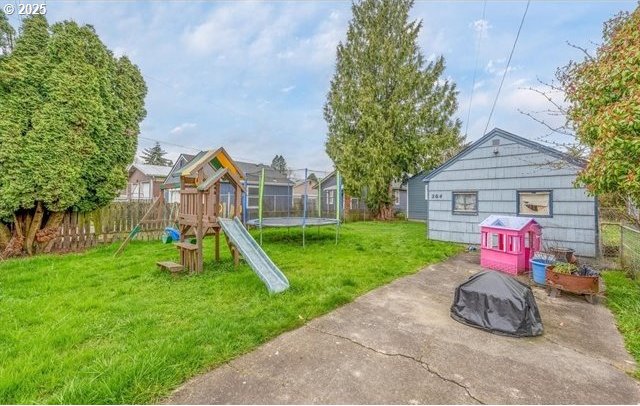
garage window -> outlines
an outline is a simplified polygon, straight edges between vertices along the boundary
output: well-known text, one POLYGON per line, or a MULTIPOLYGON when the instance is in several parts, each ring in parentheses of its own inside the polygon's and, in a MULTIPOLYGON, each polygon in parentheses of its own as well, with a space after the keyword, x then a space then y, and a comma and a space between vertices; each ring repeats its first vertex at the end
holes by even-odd
POLYGON ((552 217, 552 192, 549 190, 522 190, 517 192, 517 214, 520 216, 552 217))
POLYGON ((476 215, 478 212, 478 195, 477 191, 453 191, 452 194, 452 210, 453 214, 470 215, 476 215))

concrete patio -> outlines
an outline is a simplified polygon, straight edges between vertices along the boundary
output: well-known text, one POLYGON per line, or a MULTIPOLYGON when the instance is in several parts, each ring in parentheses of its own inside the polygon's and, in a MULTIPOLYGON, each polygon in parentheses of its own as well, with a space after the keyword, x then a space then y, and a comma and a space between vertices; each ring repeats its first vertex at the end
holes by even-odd
POLYGON ((463 254, 371 292, 351 303, 296 330, 284 334, 252 352, 191 380, 174 392, 165 402, 197 404, 202 403, 307 403, 428 404, 475 403, 632 404, 640 403, 640 383, 627 374, 635 369, 635 363, 626 351, 611 314, 604 305, 591 305, 581 298, 568 295, 550 299, 541 288, 533 288, 546 332, 542 337, 520 339, 493 335, 458 323, 449 317, 449 311, 455 286, 480 270, 477 254, 463 254))

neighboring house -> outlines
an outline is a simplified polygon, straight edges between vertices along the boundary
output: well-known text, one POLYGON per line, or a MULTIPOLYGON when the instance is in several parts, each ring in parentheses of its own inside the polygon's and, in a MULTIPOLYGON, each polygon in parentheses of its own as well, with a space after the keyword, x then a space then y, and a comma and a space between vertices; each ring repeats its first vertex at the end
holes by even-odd
MULTIPOLYGON (((337 193, 336 186, 336 172, 335 170, 321 180, 319 186, 321 191, 320 202, 322 211, 335 213, 337 193)), ((407 203, 407 190, 406 185, 399 182, 392 182, 391 187, 392 188, 393 204, 394 211, 399 212, 406 213, 407 203)), ((352 197, 342 193, 343 202, 341 209, 349 211, 352 210, 356 211, 366 210, 366 204, 364 200, 367 192, 363 190, 362 197, 352 197)))
POLYGON ((121 201, 149 201, 159 196, 161 192, 161 187, 170 171, 172 167, 141 164, 131 164, 128 170, 128 183, 125 189, 121 193, 116 200, 121 201))
POLYGON ((301 202, 306 193, 308 202, 315 205, 316 200, 318 196, 318 189, 317 187, 318 181, 311 179, 307 180, 300 180, 294 183, 292 187, 292 199, 294 206, 297 202, 301 202))
MULTIPOLYGON (((205 152, 201 152, 197 155, 187 154, 182 154, 177 158, 165 180, 162 186, 165 194, 164 197, 166 202, 171 203, 179 203, 180 199, 180 175, 181 171, 186 165, 197 157, 199 158, 205 152)), ((214 172, 210 171, 212 173, 208 173, 205 175, 209 176, 214 172)), ((205 167, 205 171, 209 170, 205 167)))
POLYGON ((407 188, 407 184, 399 182, 392 182, 391 187, 392 185, 393 207, 395 212, 403 213, 406 217, 407 213, 407 205, 408 201, 407 188))
POLYGON ((597 199, 588 195, 586 189, 573 187, 577 173, 584 165, 584 161, 537 143, 499 129, 494 129, 439 167, 422 178, 426 186, 428 204, 427 209, 428 238, 470 244, 480 244, 479 223, 492 214, 502 214, 535 218, 543 228, 543 245, 568 247, 576 250, 577 255, 593 257, 598 255, 597 199))
POLYGON ((294 183, 292 191, 293 197, 300 197, 304 196, 306 191, 306 195, 310 198, 317 198, 318 191, 317 186, 318 182, 314 180, 310 179, 306 181, 304 180, 300 180, 294 183))
POLYGON ((407 182, 407 218, 410 220, 426 221, 427 217, 427 203, 426 186, 423 180, 427 174, 426 170, 419 173, 409 178, 407 182))
MULTIPOLYGON (((286 213, 291 207, 291 199, 293 182, 288 179, 287 175, 279 172, 267 165, 235 161, 235 164, 245 173, 247 196, 248 219, 254 218, 257 214, 259 198, 259 181, 263 167, 265 171, 265 184, 263 198, 263 209, 265 213, 286 213)), ((167 202, 179 202, 180 171, 191 162, 197 160, 205 153, 201 152, 195 155, 181 154, 170 171, 163 186, 167 202)), ((235 192, 230 184, 223 181, 221 185, 221 194, 224 210, 229 210, 235 192)), ((206 166, 204 172, 208 175, 213 174, 213 168, 206 166)))
MULTIPOLYGON (((320 180, 315 189, 320 189, 318 203, 322 212, 323 217, 334 217, 337 206, 338 193, 337 192, 337 172, 334 170, 320 180)), ((341 209, 344 210, 364 210, 366 207, 365 202, 361 199, 357 197, 351 197, 341 193, 342 198, 341 209)))
MULTIPOLYGON (((289 179, 286 173, 282 173, 274 169, 270 165, 247 163, 248 162, 235 161, 245 174, 247 183, 246 187, 247 193, 247 207, 248 215, 247 219, 257 218, 258 213, 259 193, 259 186, 262 169, 265 171, 265 178, 263 196, 263 212, 265 216, 287 216, 292 206, 292 190, 294 182, 289 179)), ((224 197, 225 192, 223 189, 222 193, 224 197)))

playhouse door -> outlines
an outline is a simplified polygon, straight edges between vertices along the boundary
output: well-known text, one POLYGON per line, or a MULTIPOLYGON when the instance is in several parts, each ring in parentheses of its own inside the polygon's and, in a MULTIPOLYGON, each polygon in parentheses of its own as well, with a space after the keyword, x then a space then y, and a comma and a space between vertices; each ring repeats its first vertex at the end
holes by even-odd
POLYGON ((535 242, 536 235, 530 231, 525 233, 524 238, 524 250, 525 268, 528 269, 529 267, 529 261, 534 252, 535 242))

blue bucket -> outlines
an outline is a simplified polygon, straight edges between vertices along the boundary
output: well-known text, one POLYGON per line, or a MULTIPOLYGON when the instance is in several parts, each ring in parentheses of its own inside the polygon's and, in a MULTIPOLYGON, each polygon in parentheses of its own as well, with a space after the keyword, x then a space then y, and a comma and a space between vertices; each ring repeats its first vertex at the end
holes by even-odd
POLYGON ((542 285, 546 284, 546 269, 547 265, 552 264, 554 261, 548 261, 540 259, 530 260, 531 267, 532 273, 532 277, 535 283, 542 284, 542 285))

